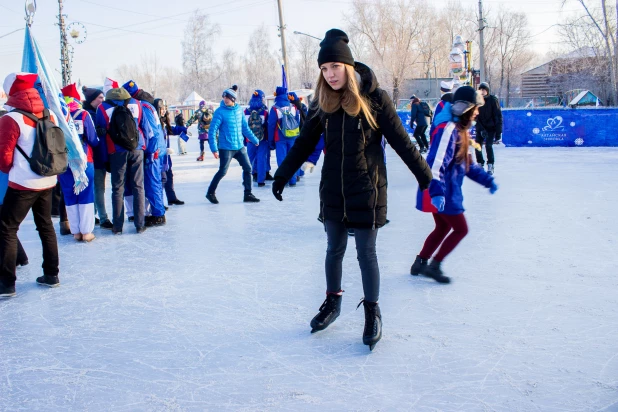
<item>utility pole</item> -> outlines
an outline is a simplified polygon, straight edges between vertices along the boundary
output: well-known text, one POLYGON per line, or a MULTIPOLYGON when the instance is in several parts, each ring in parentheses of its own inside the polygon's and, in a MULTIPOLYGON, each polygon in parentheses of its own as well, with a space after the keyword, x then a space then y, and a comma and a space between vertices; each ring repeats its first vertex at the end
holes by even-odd
POLYGON ((63 13, 63 0, 58 0, 59 6, 58 24, 60 29, 61 62, 62 74, 62 81, 63 87, 68 85, 71 81, 71 72, 70 61, 66 31, 65 22, 64 18, 66 17, 63 13))
POLYGON ((278 4, 279 20, 280 25, 279 28, 281 40, 282 51, 284 66, 286 77, 288 84, 288 88, 291 83, 289 73, 289 68, 287 52, 286 46, 285 27, 282 6, 282 0, 277 0, 278 4))
POLYGON ((485 83, 485 60, 484 39, 484 29, 486 28, 485 23, 483 17, 483 11, 482 0, 479 0, 479 33, 480 39, 479 43, 480 49, 480 81, 485 83))

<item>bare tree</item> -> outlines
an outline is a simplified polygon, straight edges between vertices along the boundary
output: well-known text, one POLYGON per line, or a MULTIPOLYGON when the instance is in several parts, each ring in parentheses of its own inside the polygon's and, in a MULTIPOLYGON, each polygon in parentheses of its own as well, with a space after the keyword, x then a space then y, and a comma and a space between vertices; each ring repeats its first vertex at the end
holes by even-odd
POLYGON ((200 93, 205 94, 207 85, 218 77, 214 70, 215 66, 212 44, 216 36, 220 30, 218 25, 211 23, 207 15, 203 14, 199 9, 196 9, 186 26, 182 43, 182 56, 184 76, 184 80, 191 83, 194 89, 200 93))
POLYGON ((246 86, 243 91, 243 97, 248 97, 253 90, 259 89, 269 93, 274 90, 280 70, 278 67, 277 60, 275 53, 273 52, 267 27, 263 25, 254 30, 250 36, 247 52, 243 59, 244 71, 243 82, 246 86), (245 96, 244 92, 248 93, 245 96))
POLYGON ((415 39, 421 34, 422 26, 422 16, 428 6, 424 0, 376 0, 370 3, 363 0, 353 0, 350 13, 343 17, 354 34, 364 36, 368 41, 371 52, 372 60, 380 66, 388 75, 388 80, 393 91, 393 101, 397 102, 399 95, 399 89, 411 70, 414 64, 420 61, 417 45, 415 39))
POLYGON ((292 43, 293 48, 292 52, 293 58, 292 65, 295 74, 294 78, 298 80, 300 87, 311 89, 314 85, 319 72, 317 64, 317 56, 319 49, 319 40, 306 36, 301 35, 296 37, 292 43))

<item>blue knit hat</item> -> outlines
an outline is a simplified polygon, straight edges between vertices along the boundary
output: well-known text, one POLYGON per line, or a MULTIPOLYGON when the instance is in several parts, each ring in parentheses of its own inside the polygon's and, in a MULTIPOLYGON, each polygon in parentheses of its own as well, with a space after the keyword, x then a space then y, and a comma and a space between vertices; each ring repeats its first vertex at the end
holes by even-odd
POLYGON ((134 96, 139 90, 139 88, 137 84, 132 80, 130 80, 126 83, 122 86, 122 87, 128 91, 131 96, 134 96))
POLYGON ((283 95, 287 95, 288 89, 284 87, 277 87, 276 90, 275 95, 278 96, 283 95))
POLYGON ((237 94, 236 93, 233 89, 229 88, 230 89, 227 89, 223 92, 222 97, 227 97, 234 102, 236 102, 237 98, 237 94))

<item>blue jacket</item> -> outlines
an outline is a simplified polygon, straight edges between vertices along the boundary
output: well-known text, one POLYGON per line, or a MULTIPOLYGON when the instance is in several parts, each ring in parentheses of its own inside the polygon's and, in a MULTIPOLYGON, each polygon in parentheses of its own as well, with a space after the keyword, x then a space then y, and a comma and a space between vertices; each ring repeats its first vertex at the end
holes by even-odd
POLYGON ((494 180, 492 176, 485 172, 483 168, 476 163, 474 156, 469 154, 470 164, 467 171, 465 164, 456 161, 456 154, 460 147, 459 143, 460 139, 459 134, 455 127, 455 123, 450 121, 436 125, 429 153, 426 160, 431 168, 433 177, 428 190, 417 192, 417 209, 426 212, 437 213, 437 209, 431 204, 431 198, 439 196, 445 196, 445 207, 442 213, 448 215, 456 215, 464 213, 462 187, 465 176, 486 187, 490 188, 494 180))
POLYGON ((286 93, 281 95, 276 96, 274 104, 270 111, 268 118, 268 134, 269 140, 272 145, 280 140, 285 138, 280 136, 280 127, 281 119, 277 107, 283 108, 288 107, 300 125, 300 114, 293 105, 292 106, 286 93))
POLYGON ((226 150, 239 150, 244 146, 243 139, 243 135, 253 143, 257 145, 259 142, 248 126, 247 121, 240 106, 236 104, 233 106, 228 106, 222 101, 219 108, 215 112, 209 130, 209 135, 214 136, 218 135, 218 139, 214 138, 209 139, 209 145, 212 152, 214 153, 219 151, 219 149, 226 150))

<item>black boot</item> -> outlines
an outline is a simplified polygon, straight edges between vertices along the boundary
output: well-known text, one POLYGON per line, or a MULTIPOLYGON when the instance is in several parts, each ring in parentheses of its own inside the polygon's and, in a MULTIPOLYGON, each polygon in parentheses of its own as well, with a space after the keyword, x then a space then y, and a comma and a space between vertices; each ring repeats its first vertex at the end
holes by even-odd
POLYGON ((14 285, 9 287, 5 286, 1 281, 0 283, 0 298, 5 298, 14 297, 16 294, 15 287, 14 285))
POLYGON ((106 220, 102 222, 101 221, 100 228, 103 229, 109 230, 113 229, 113 225, 111 221, 107 220, 106 220))
POLYGON ((161 216, 146 216, 145 219, 145 226, 148 227, 158 226, 162 226, 166 224, 166 220, 165 215, 161 216))
POLYGON ((425 267, 421 273, 425 276, 429 277, 435 280, 440 283, 446 284, 450 283, 450 278, 444 275, 441 269, 441 262, 435 261, 437 260, 432 260, 430 264, 425 267))
POLYGON ((253 173, 253 182, 257 182, 258 180, 258 176, 256 172, 254 175, 253 173))
POLYGON ((362 303, 364 305, 365 317, 365 325, 363 335, 363 344, 368 345, 372 351, 381 338, 382 334, 382 325, 380 308, 377 302, 369 302, 363 299, 359 305, 362 303))
POLYGON ((269 173, 271 172, 267 172, 265 180, 268 181, 273 181, 275 180, 273 176, 269 173))
POLYGON ((416 276, 417 276, 423 272, 428 263, 428 259, 423 259, 419 256, 417 255, 416 259, 412 266, 411 267, 411 275, 416 276))
POLYGON ((252 193, 246 193, 244 196, 244 200, 242 200, 246 203, 256 203, 261 201, 255 197, 252 193))
POLYGON ((170 201, 169 204, 172 205, 184 205, 185 203, 185 202, 178 199, 172 201, 170 201))
POLYGON ((206 199, 210 201, 210 202, 214 204, 218 204, 219 202, 216 197, 214 193, 210 193, 206 195, 206 199))
POLYGON ((310 324, 312 328, 311 333, 314 333, 326 329, 340 315, 342 296, 335 294, 328 294, 324 302, 319 309, 319 313, 313 318, 310 324))
POLYGON ((59 222, 60 234, 61 236, 69 235, 71 234, 69 222, 67 221, 63 221, 65 222, 59 222))
POLYGON ((39 277, 36 279, 36 283, 43 286, 52 287, 52 288, 60 286, 60 283, 57 275, 46 275, 39 277))

